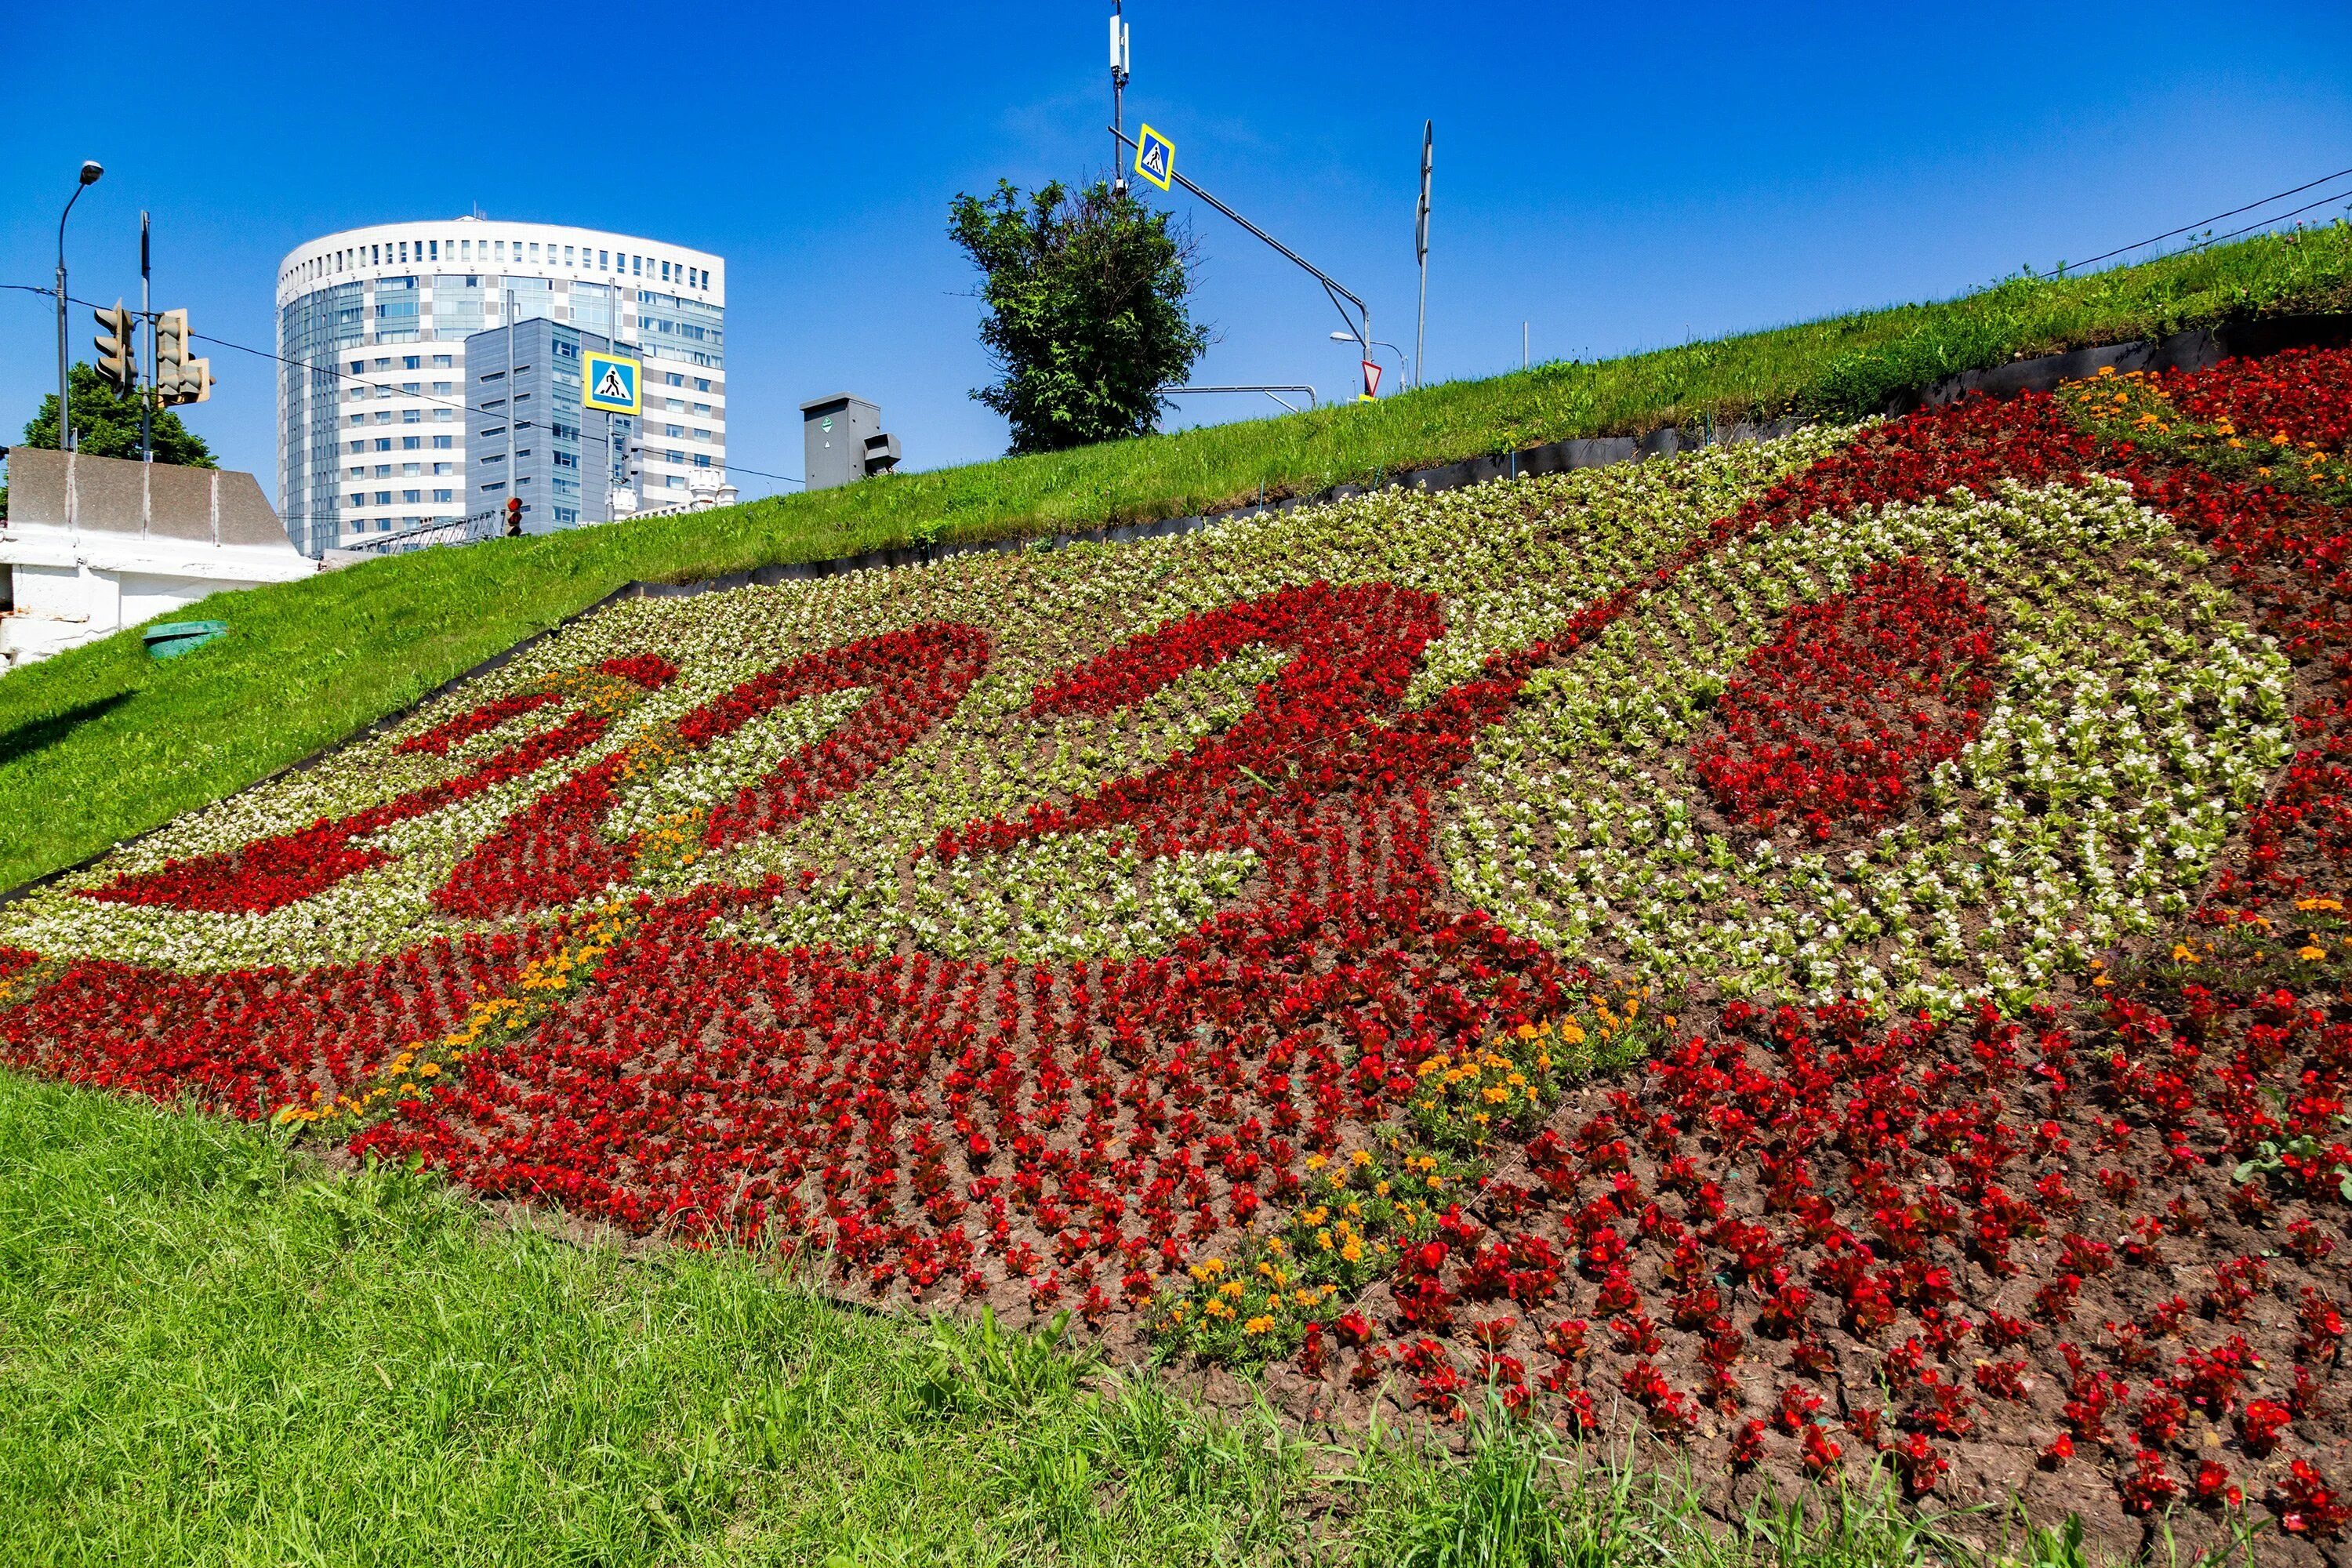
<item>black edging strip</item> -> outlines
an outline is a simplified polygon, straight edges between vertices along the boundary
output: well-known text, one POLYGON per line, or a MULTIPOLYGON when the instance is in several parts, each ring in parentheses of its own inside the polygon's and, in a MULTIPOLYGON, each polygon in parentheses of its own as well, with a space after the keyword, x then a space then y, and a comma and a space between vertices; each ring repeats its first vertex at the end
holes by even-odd
MULTIPOLYGON (((1507 479, 1549 475, 1698 450, 1713 445, 1751 444, 1789 435, 1814 421, 1790 416, 1767 422, 1711 426, 1697 431, 1665 426, 1644 436, 1573 438, 1391 475, 1369 484, 1346 483, 1307 494, 1223 511, 1030 536, 887 548, 812 562, 782 563, 683 584, 634 581, 448 679, 401 709, 242 787, 239 792, 313 769, 346 747, 397 727, 417 709, 506 666, 547 638, 625 599, 685 597, 873 570, 926 566, 965 554, 1052 551, 1080 543, 1127 542, 1182 535, 1222 524, 1357 497, 1382 488, 1445 491, 1507 479)), ((2113 371, 2203 370, 2231 358, 2260 358, 2288 349, 2352 344, 2352 314, 2286 316, 2196 329, 2158 339, 2086 348, 1956 374, 1887 400, 1887 416, 1948 405, 1973 394, 2002 398, 2053 390, 2063 383, 2113 371)), ((79 874, 172 826, 168 821, 0 895, 2 909, 62 879, 79 874)))

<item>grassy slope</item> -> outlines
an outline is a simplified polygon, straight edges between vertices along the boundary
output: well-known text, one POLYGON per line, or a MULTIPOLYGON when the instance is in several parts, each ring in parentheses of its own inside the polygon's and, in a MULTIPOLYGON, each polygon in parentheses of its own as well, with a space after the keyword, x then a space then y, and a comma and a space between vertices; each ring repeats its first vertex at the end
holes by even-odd
POLYGON ((1323 1447, 1263 1415, 1205 1416, 1148 1379, 1083 1378, 1067 1356, 1015 1338, 991 1355, 976 1329, 897 1320, 836 1306, 739 1254, 659 1251, 641 1258, 500 1225, 427 1176, 328 1176, 257 1129, 0 1075, 0 1561, 14 1565, 108 1563, 1571 1563, 1704 1568, 1745 1560, 1816 1568, 1915 1563, 1923 1531, 1884 1499, 1856 1498, 1811 1520, 1759 1510, 1745 1547, 1696 1517, 1687 1492, 1637 1466, 1577 1469, 1538 1434, 1500 1431, 1465 1463, 1394 1440, 1323 1447))
POLYGON ((1950 302, 1874 311, 1587 365, 1559 364, 1485 381, 1447 384, 1382 402, 1079 450, 902 476, 704 515, 421 553, 207 602, 201 613, 230 621, 231 637, 194 657, 152 666, 128 633, 0 679, 0 889, 58 867, 222 795, 413 700, 439 682, 634 578, 684 581, 767 563, 822 558, 921 539, 999 537, 1114 521, 1187 514, 1266 491, 1284 494, 1557 438, 1782 414, 1855 415, 1874 411, 1890 393, 2025 353, 2145 336, 2238 316, 2352 308, 2352 231, 2338 226, 2294 239, 2268 238, 2058 283, 2012 281, 1950 302))

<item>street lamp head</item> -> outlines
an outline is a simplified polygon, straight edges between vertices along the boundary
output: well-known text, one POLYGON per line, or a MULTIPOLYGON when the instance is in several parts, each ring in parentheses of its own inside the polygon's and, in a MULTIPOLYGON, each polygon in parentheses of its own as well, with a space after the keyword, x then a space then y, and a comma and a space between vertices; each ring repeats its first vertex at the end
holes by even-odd
POLYGON ((1355 342, 1360 341, 1355 333, 1342 331, 1334 331, 1329 334, 1331 341, 1342 342, 1355 342))
POLYGON ((95 160, 87 160, 82 163, 79 174, 79 184, 85 187, 95 183, 104 174, 102 165, 95 160))

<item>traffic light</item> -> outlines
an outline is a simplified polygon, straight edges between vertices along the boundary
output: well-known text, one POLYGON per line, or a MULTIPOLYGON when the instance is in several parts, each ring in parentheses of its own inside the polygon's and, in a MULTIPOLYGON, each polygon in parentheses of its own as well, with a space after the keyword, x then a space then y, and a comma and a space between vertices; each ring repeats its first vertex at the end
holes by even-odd
POLYGON ((208 401, 213 383, 208 358, 193 357, 188 353, 189 337, 186 310, 176 310, 160 313, 156 321, 155 378, 160 402, 167 406, 208 401))
POLYGON ((135 390, 138 383, 134 320, 120 300, 111 309, 93 309, 93 317, 103 331, 93 339, 99 356, 99 374, 125 394, 135 390))
POLYGON ((519 498, 509 497, 505 504, 505 532, 508 537, 521 537, 523 532, 521 519, 522 513, 522 504, 519 498))

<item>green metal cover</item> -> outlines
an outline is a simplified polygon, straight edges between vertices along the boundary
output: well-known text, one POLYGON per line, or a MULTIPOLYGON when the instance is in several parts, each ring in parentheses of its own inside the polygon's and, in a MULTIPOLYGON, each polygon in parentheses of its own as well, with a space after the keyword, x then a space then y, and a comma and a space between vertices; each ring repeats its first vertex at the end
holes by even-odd
POLYGON ((156 659, 172 658, 223 637, 227 628, 226 623, 216 620, 194 621, 160 624, 147 628, 142 635, 142 640, 151 658, 156 659))

